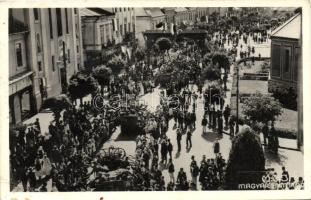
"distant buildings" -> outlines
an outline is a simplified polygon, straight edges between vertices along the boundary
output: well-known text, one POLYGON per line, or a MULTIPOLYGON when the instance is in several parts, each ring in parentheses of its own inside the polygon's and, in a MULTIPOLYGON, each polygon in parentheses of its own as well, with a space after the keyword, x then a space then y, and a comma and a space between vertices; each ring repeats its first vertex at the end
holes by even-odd
POLYGON ((48 8, 44 9, 35 8, 31 9, 9 9, 9 96, 10 124, 15 124, 22 121, 40 109, 43 100, 49 97, 56 96, 64 92, 69 78, 83 67, 82 44, 80 17, 78 10, 71 8, 48 8))
POLYGON ((302 14, 298 13, 272 32, 271 37, 271 60, 270 75, 271 77, 268 84, 268 88, 269 92, 280 95, 285 103, 290 103, 295 104, 298 110, 298 147, 301 147, 303 144, 303 126, 302 122, 303 118, 303 96, 302 92, 303 88, 302 82, 301 45, 302 34, 301 31, 301 15, 302 14))
POLYGON ((160 28, 163 29, 165 25, 166 26, 167 26, 166 19, 166 15, 162 12, 160 8, 135 8, 136 22, 136 37, 138 41, 139 46, 145 46, 145 40, 143 34, 144 31, 149 30, 155 30, 159 28, 155 27, 162 22, 163 24, 164 25, 160 28))
POLYGON ((125 39, 130 37, 134 38, 135 28, 135 23, 136 21, 133 8, 80 8, 81 15, 83 40, 83 44, 85 63, 86 67, 93 67, 102 63, 103 61, 103 54, 110 52, 110 54, 113 54, 114 47, 119 44, 123 43, 125 39))

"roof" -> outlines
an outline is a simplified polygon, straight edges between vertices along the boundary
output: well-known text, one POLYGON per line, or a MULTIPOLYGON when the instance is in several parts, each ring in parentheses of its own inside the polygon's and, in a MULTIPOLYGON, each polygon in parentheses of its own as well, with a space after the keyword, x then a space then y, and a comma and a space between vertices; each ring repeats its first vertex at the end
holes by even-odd
POLYGON ((165 14, 160 10, 162 9, 158 8, 152 7, 154 8, 135 8, 135 13, 136 17, 156 17, 165 16, 165 14))
POLYGON ((27 25, 11 16, 9 18, 9 34, 19 33, 29 31, 29 29, 27 25))
POLYGON ((80 15, 83 16, 102 16, 100 14, 89 9, 85 8, 81 8, 80 11, 80 15))
POLYGON ((95 16, 110 16, 114 15, 113 13, 108 10, 107 10, 100 8, 81 8, 80 10, 81 16, 90 16, 88 17, 95 16))
POLYGON ((152 17, 158 17, 166 15, 160 10, 162 9, 155 7, 153 8, 147 8, 147 10, 149 10, 152 17))
POLYGON ((146 12, 144 8, 140 7, 136 8, 135 9, 135 13, 136 17, 149 17, 150 15, 146 12))
POLYGON ((189 11, 184 7, 178 7, 175 9, 175 12, 178 12, 176 13, 180 12, 189 11))
POLYGON ((294 39, 299 39, 301 35, 301 15, 302 14, 298 13, 287 21, 282 25, 273 31, 271 35, 273 37, 289 38, 294 39))

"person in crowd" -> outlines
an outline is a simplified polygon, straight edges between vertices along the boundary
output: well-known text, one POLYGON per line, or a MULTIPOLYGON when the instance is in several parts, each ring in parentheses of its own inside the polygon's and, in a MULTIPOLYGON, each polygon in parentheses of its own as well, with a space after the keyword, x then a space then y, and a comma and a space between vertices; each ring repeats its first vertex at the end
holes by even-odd
POLYGON ((195 158, 193 155, 191 158, 190 171, 192 179, 192 181, 191 181, 194 185, 195 188, 197 185, 197 178, 199 174, 199 168, 195 160, 195 158))
POLYGON ((170 180, 170 182, 175 183, 174 172, 175 172, 175 168, 171 158, 170 157, 168 165, 168 169, 170 180))
POLYGON ((170 140, 171 139, 168 139, 167 144, 167 148, 170 158, 171 160, 172 158, 172 156, 173 146, 170 140))
POLYGON ((216 157, 220 151, 220 145, 218 140, 217 139, 214 143, 213 147, 214 149, 214 153, 216 157))
POLYGON ((229 106, 230 105, 226 105, 225 110, 224 108, 223 114, 225 121, 225 126, 228 127, 229 118, 231 110, 229 106))
POLYGON ((187 147, 191 148, 192 146, 192 142, 191 137, 192 139, 192 134, 191 130, 189 130, 187 131, 186 140, 186 148, 189 148, 187 147))
POLYGON ((202 120, 201 124, 203 128, 203 134, 206 133, 206 128, 208 127, 206 127, 208 122, 206 116, 207 115, 204 115, 202 120))
POLYGON ((181 150, 181 147, 182 133, 180 129, 178 128, 176 132, 177 134, 177 138, 178 152, 182 151, 181 150))

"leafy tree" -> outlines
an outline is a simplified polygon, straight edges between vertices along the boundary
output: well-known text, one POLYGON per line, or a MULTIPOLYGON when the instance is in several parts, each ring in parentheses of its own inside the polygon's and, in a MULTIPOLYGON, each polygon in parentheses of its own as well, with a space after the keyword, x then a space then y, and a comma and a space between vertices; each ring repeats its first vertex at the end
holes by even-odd
POLYGON ((91 94, 95 93, 98 89, 98 84, 96 80, 91 76, 85 73, 79 72, 78 72, 71 77, 69 81, 68 91, 70 96, 72 100, 80 99, 81 104, 82 102, 82 98, 89 94, 91 94))
POLYGON ((262 94, 258 92, 255 92, 257 93, 253 95, 246 99, 245 99, 244 103, 242 107, 242 112, 247 118, 249 120, 254 124, 255 122, 259 122, 266 123, 270 121, 273 122, 277 119, 278 116, 282 114, 282 107, 279 101, 272 97, 271 96, 262 94))
POLYGON ((108 85, 110 81, 110 77, 112 74, 112 70, 104 65, 99 65, 101 66, 97 66, 93 71, 93 76, 98 82, 101 86, 102 92, 104 87, 104 86, 108 85))
POLYGON ((212 60, 213 64, 214 64, 218 63, 219 67, 224 69, 227 73, 228 68, 229 70, 230 64, 229 58, 226 53, 220 52, 216 52, 212 54, 212 60))
POLYGON ((220 69, 211 64, 207 65, 204 69, 203 67, 202 74, 202 78, 205 78, 203 79, 211 81, 218 80, 221 78, 221 74, 220 69))
POLYGON ((240 133, 233 138, 232 144, 227 165, 225 172, 224 189, 230 190, 234 190, 239 189, 239 184, 250 184, 254 183, 257 184, 262 183, 262 176, 265 169, 265 159, 263 150, 261 145, 259 136, 253 131, 248 127, 241 130, 240 133))
POLYGON ((49 98, 44 101, 42 105, 42 109, 50 108, 52 112, 53 112, 56 123, 59 123, 60 116, 61 116, 60 114, 62 110, 69 108, 72 104, 70 100, 66 95, 63 94, 58 96, 49 98))
POLYGON ((126 63, 125 61, 118 56, 114 56, 111 60, 108 61, 107 66, 108 67, 112 70, 112 72, 117 74, 118 73, 125 67, 126 63))
POLYGON ((99 84, 104 85, 110 84, 109 83, 110 77, 112 73, 112 70, 111 69, 104 65, 99 65, 101 66, 97 66, 93 71, 93 77, 97 80, 99 84))

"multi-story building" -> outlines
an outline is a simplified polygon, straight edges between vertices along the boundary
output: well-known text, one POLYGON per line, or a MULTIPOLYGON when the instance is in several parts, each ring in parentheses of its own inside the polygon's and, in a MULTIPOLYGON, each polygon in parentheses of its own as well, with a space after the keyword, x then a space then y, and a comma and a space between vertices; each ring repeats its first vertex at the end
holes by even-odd
POLYGON ((173 24, 177 25, 177 26, 183 23, 192 23, 196 21, 200 21, 203 16, 207 16, 211 13, 210 12, 208 7, 191 7, 187 8, 183 7, 179 7, 175 8, 164 8, 162 9, 165 14, 166 14, 167 21, 169 28, 173 24))
POLYGON ((119 7, 115 8, 101 8, 112 13, 116 16, 115 17, 113 24, 113 29, 115 41, 116 44, 122 43, 127 34, 130 34, 135 35, 135 27, 136 21, 135 12, 134 8, 130 7, 119 7))
POLYGON ((115 39, 114 35, 113 24, 115 17, 114 13, 98 8, 81 8, 80 10, 82 26, 83 48, 84 53, 85 67, 92 67, 98 65, 102 62, 102 55, 106 48, 115 44, 115 39))
POLYGON ((136 22, 136 32, 135 34, 138 41, 139 46, 145 46, 145 40, 143 34, 144 31, 149 30, 154 30, 158 29, 157 27, 158 23, 159 25, 162 21, 163 25, 161 28, 162 30, 166 24, 166 15, 162 12, 160 8, 144 8, 140 7, 142 8, 135 8, 136 22))
POLYGON ((10 94, 10 119, 13 124, 23 121, 26 116, 24 113, 33 113, 40 109, 42 103, 45 98, 56 96, 65 91, 68 82, 71 76, 83 67, 82 45, 80 17, 77 9, 69 8, 34 8, 30 9, 10 9, 9 14, 10 23, 9 32, 9 37, 10 41, 9 46, 9 72, 10 80, 9 84, 10 94))

